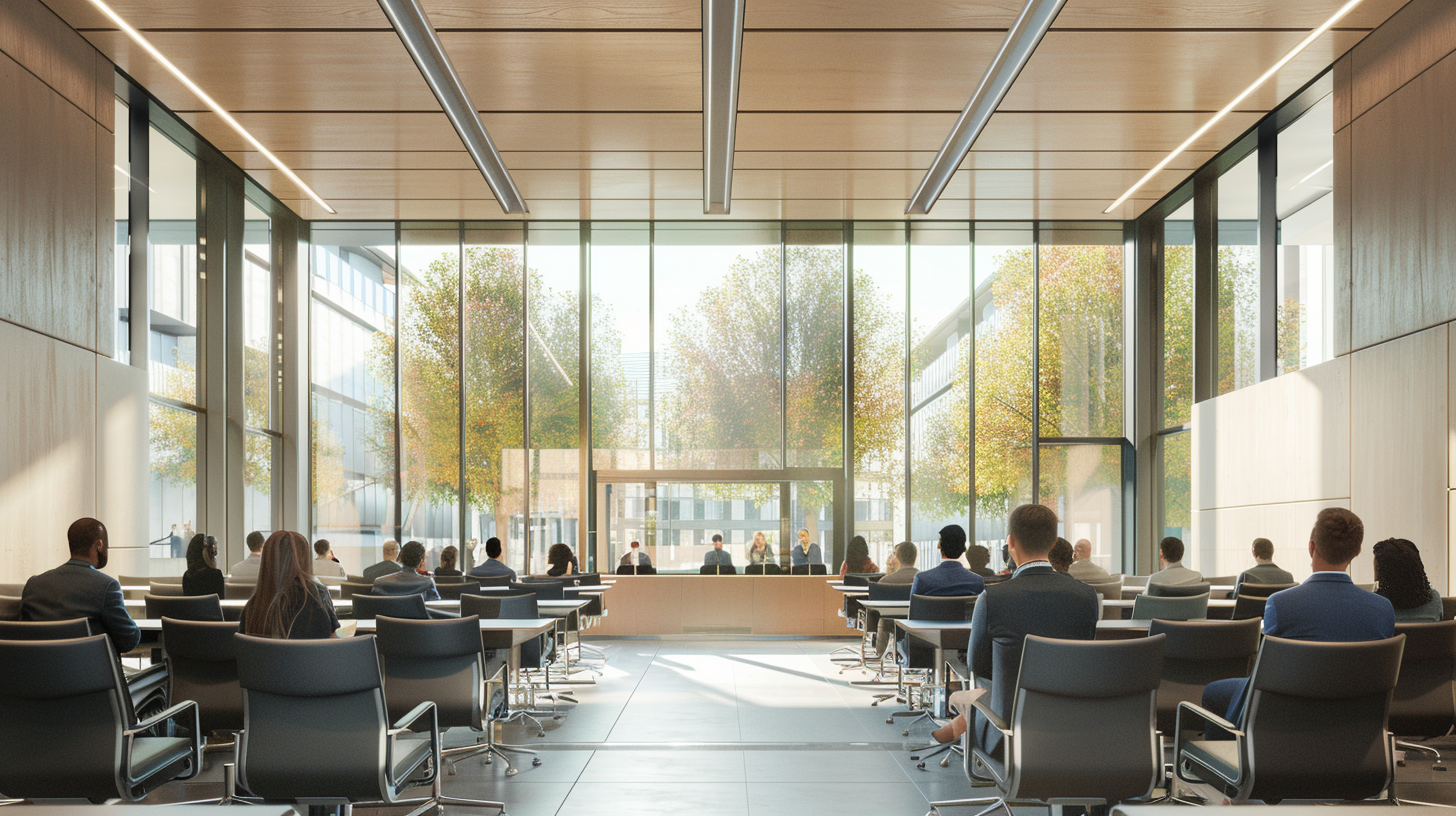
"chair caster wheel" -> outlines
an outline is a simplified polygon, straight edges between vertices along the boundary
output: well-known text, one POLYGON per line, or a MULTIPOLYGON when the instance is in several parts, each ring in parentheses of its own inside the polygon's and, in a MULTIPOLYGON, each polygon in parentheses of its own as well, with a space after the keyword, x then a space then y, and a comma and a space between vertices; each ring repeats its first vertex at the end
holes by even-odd
POLYGON ((538 732, 538 738, 546 736, 544 730, 542 730, 538 732))
POLYGON ((453 776, 457 774, 457 770, 455 762, 451 762, 447 764, 447 771, 448 775, 453 776))
POLYGON ((950 757, 948 756, 939 763, 942 768, 949 768, 949 761, 950 757))
POLYGON ((926 770, 926 765, 924 761, 917 763, 917 768, 922 771, 926 770))
POLYGON ((902 736, 907 737, 908 737, 910 732, 908 728, 902 731, 902 736))
POLYGON ((877 707, 879 702, 877 699, 876 701, 875 701, 871 703, 871 707, 877 707))
POLYGON ((886 723, 889 724, 893 724, 895 718, 891 717, 886 719, 886 723))
POLYGON ((520 772, 517 769, 513 767, 508 769, 506 773, 508 777, 516 775, 520 772))
POLYGON ((540 766, 542 763, 542 759, 538 757, 534 757, 532 761, 532 766, 540 766))

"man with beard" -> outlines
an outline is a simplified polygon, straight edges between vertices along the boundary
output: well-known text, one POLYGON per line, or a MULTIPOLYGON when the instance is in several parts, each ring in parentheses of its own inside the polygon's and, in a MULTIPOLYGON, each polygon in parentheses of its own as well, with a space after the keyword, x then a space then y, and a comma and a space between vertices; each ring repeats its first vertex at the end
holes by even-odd
POLYGON ((55 569, 29 578, 22 593, 21 619, 28 621, 54 621, 84 618, 88 620, 93 634, 105 633, 120 654, 135 649, 141 639, 139 629, 126 610, 120 585, 116 579, 100 571, 107 564, 109 541, 105 525, 93 518, 82 518, 73 523, 67 532, 71 559, 55 569))

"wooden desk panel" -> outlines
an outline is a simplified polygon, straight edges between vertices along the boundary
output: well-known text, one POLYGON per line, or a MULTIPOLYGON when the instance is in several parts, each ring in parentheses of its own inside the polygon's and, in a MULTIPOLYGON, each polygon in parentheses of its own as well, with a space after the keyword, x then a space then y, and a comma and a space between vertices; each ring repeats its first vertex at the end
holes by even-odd
POLYGON ((841 608, 842 595, 827 584, 822 576, 744 576, 660 575, 652 576, 619 576, 612 598, 612 611, 592 633, 607 636, 702 634, 723 634, 843 636, 849 633, 836 611, 841 608))

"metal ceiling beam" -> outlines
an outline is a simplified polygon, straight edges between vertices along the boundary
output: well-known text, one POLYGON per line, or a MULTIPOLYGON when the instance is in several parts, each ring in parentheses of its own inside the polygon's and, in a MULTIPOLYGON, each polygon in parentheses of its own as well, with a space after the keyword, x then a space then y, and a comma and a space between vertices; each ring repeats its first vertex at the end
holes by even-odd
POLYGON ((744 20, 745 0, 704 0, 702 4, 704 213, 727 215, 730 209, 737 106, 744 20))

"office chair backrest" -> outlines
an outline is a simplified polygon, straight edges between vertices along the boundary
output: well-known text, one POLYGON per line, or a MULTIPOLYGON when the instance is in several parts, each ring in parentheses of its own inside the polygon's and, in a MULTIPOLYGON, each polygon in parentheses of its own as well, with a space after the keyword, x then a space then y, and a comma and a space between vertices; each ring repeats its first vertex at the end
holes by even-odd
POLYGON ((1008 758, 1007 799, 1044 801, 1063 798, 1096 799, 1111 803, 1149 795, 1163 772, 1155 721, 1155 701, 1162 665, 1164 636, 1156 635, 1145 638, 1114 641, 1072 641, 1030 636, 1025 639, 1010 723, 1015 734, 1014 755, 1008 758))
POLYGON ((907 617, 912 620, 957 621, 969 620, 976 600, 980 596, 938 596, 910 595, 910 605, 907 617))
MULTIPOLYGON (((1088 583, 1098 594, 1100 603, 1107 600, 1121 600, 1123 591, 1121 579, 1098 583, 1088 583)), ((1122 608, 1114 607, 1110 608, 1103 605, 1100 617, 1104 619, 1121 619, 1122 608)))
POLYGON ((12 596, 0 595, 0 621, 18 621, 20 617, 22 605, 22 598, 18 596, 12 596))
POLYGON ((1376 585, 1373 581, 1369 583, 1354 583, 1355 586, 1368 592, 1374 593, 1376 589, 1376 585))
POLYGON ((259 797, 283 800, 316 799, 327 801, 383 799, 382 782, 387 731, 389 727, 374 636, 302 640, 270 639, 239 634, 235 636, 240 681, 245 701, 245 728, 237 740, 237 784, 259 797))
POLYGON ((423 594, 398 596, 385 596, 357 595, 351 598, 353 617, 358 620, 376 619, 382 617, 388 617, 421 620, 429 619, 427 608, 423 594))
POLYGON ((19 598, 23 596, 24 583, 0 583, 0 596, 13 597, 19 598))
POLYGON ((1443 612, 1442 619, 1444 621, 1456 619, 1456 597, 1451 597, 1443 596, 1442 599, 1443 612))
POLYGON ((867 586, 875 581, 879 578, 883 577, 884 573, 847 573, 844 577, 844 584, 850 586, 867 586))
POLYGON ((469 578, 459 582, 445 583, 437 583, 436 588, 442 600, 458 600, 461 595, 476 591, 481 587, 477 579, 469 578))
POLYGON ((432 579, 435 583, 437 587, 443 584, 458 584, 463 583, 468 580, 465 576, 431 575, 432 579))
POLYGON ((1238 621, 1262 618, 1264 613, 1268 598, 1256 596, 1240 595, 1235 598, 1234 605, 1231 615, 1232 619, 1238 621))
POLYGON ((149 581, 160 583, 181 585, 183 582, 183 576, 178 575, 176 576, 152 576, 149 581))
POLYGON ((146 617, 152 619, 167 617, 179 620, 200 621, 220 621, 224 619, 218 597, 214 594, 199 596, 157 596, 150 593, 144 596, 146 617))
POLYGON ((340 600, 344 600, 349 599, 357 595, 371 595, 373 587, 372 582, 366 581, 354 582, 356 581, 346 581, 340 584, 340 600))
POLYGON ((227 600, 247 600, 251 599, 256 588, 256 583, 225 582, 224 592, 227 600))
POLYGON ((1172 620, 1176 621, 1203 620, 1207 618, 1209 594, 1205 591, 1202 595, 1178 597, 1166 597, 1143 594, 1135 598, 1132 615, 1133 620, 1172 620))
POLYGON ((0 640, 35 641, 86 638, 91 636, 89 620, 82 618, 59 621, 0 621, 0 640))
POLYGON ((201 728, 204 732, 221 731, 236 731, 243 728, 243 699, 238 677, 238 668, 234 636, 239 630, 239 622, 186 620, 162 617, 162 629, 168 675, 168 699, 172 701, 191 700, 197 703, 201 728))
POLYGON ((396 722, 424 701, 436 702, 440 729, 455 727, 483 728, 481 690, 484 675, 479 617, 472 615, 457 619, 411 620, 385 617, 377 620, 376 640, 383 667, 383 679, 389 719, 396 722))
POLYGON ((117 575, 118 583, 122 586, 148 586, 152 579, 148 576, 117 575))
POLYGON ((1182 621, 1154 620, 1149 627, 1149 635, 1166 635, 1163 657, 1162 676, 1157 696, 1159 730, 1171 738, 1176 727, 1176 714, 1179 702, 1200 703, 1205 685, 1216 680, 1237 677, 1247 677, 1259 643, 1261 622, 1257 620, 1237 621, 1182 621))
POLYGON ((823 564, 808 564, 806 565, 798 565, 792 566, 790 571, 792 575, 827 575, 827 567, 823 564))
POLYGON ((1394 691, 1389 717, 1389 727, 1392 733, 1404 737, 1434 737, 1446 735, 1456 724, 1456 620, 1432 623, 1397 623, 1395 633, 1406 637, 1397 684, 1394 691))
POLYGON ((158 596, 183 596, 183 586, 179 583, 163 582, 152 578, 149 582, 149 593, 158 596))
POLYGON ((460 611, 462 615, 475 615, 482 619, 531 619, 539 617, 537 599, 534 593, 491 593, 480 595, 462 595, 460 611))
POLYGON ((1366 799, 1377 795, 1388 787, 1391 760, 1387 721, 1392 693, 1396 685, 1405 637, 1401 635, 1381 641, 1320 643, 1265 636, 1249 684, 1241 725, 1247 744, 1239 753, 1246 764, 1244 777, 1254 779, 1249 799, 1366 799))
POLYGON ((533 582, 512 583, 507 585, 514 591, 534 593, 539 600, 565 600, 564 581, 531 581, 533 582))
POLYGON ((507 575, 491 575, 489 576, 472 576, 471 579, 477 581, 481 587, 508 587, 511 583, 511 578, 507 575))
POLYGON ((875 582, 868 585, 868 600, 875 601, 885 600, 902 601, 910 600, 910 592, 912 585, 908 583, 900 584, 885 584, 881 582, 875 582))
POLYGON ((575 576, 575 585, 579 587, 586 586, 601 586, 600 573, 582 573, 575 576))
POLYGON ((21 642, 0 639, 0 792, 15 798, 85 798, 95 803, 117 798, 122 732, 131 725, 119 664, 108 636, 100 635, 76 639, 21 642))
POLYGON ((1156 597, 1187 597, 1211 593, 1211 584, 1205 581, 1201 583, 1181 585, 1169 585, 1157 583, 1148 583, 1144 594, 1156 597))
POLYGON ((1205 577, 1205 582, 1213 586, 1230 586, 1235 585, 1238 579, 1238 575, 1231 575, 1229 576, 1221 576, 1205 577))
POLYGON ((1260 584, 1246 582, 1239 586, 1237 597, 1249 597, 1266 598, 1278 591, 1298 586, 1294 583, 1260 584))

